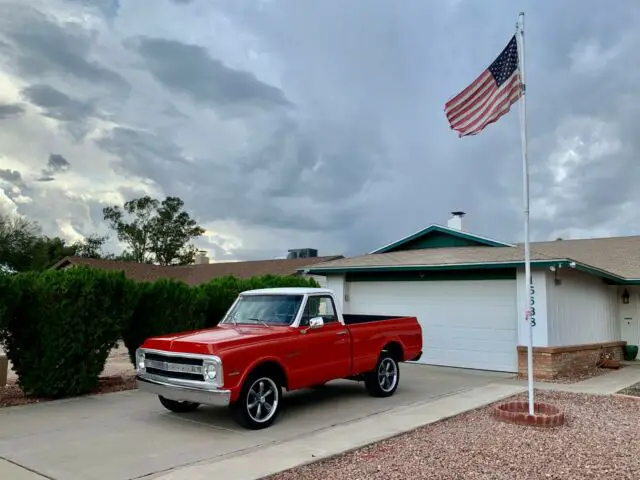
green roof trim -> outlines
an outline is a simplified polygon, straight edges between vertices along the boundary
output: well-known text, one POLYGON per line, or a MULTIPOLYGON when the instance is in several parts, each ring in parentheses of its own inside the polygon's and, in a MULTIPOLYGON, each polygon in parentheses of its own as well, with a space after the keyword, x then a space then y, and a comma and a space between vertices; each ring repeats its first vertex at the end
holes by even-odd
MULTIPOLYGON (((451 271, 489 269, 520 268, 524 266, 524 260, 519 261, 470 263, 428 265, 404 265, 362 266, 324 267, 320 264, 316 267, 301 269, 304 273, 321 275, 334 274, 341 274, 355 272, 381 273, 388 272, 435 271, 451 271)), ((640 285, 640 279, 625 278, 595 267, 566 258, 553 260, 531 260, 532 267, 555 267, 574 268, 585 273, 602 278, 612 284, 619 285, 640 285)))
MULTIPOLYGON (((524 261, 510 261, 508 262, 463 263, 455 264, 421 265, 402 265, 366 266, 323 267, 320 263, 317 267, 303 269, 304 272, 310 274, 324 274, 358 272, 362 271, 371 272, 421 271, 444 271, 459 270, 482 269, 518 268, 524 265, 524 261)), ((570 260, 532 260, 530 265, 539 267, 562 266, 568 266, 570 260)))
POLYGON ((407 250, 418 248, 436 248, 462 246, 477 246, 500 247, 513 247, 514 245, 473 234, 456 230, 440 225, 434 224, 417 232, 371 252, 371 254, 387 253, 392 251, 407 250), (440 237, 445 236, 450 237, 450 242, 443 244, 441 240, 430 246, 428 241, 422 241, 427 237, 438 233, 440 237), (418 244, 413 247, 412 244, 418 244))

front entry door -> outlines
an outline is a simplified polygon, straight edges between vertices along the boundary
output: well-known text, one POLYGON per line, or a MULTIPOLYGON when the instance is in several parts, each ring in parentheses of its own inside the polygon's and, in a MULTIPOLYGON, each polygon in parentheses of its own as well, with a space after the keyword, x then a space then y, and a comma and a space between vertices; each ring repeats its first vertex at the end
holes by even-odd
POLYGON ((636 345, 640 344, 640 316, 638 311, 637 296, 632 294, 630 303, 620 305, 621 325, 621 339, 631 345, 636 345))
POLYGON ((622 321, 621 330, 621 339, 631 345, 636 345, 640 344, 640 322, 637 314, 635 317, 627 316, 623 317, 622 321))

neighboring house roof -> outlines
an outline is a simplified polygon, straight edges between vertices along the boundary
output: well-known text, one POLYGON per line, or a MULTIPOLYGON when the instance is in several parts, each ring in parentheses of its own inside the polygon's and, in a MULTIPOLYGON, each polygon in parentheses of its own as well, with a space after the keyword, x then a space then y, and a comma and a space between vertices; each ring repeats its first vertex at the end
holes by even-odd
POLYGON ((371 252, 371 254, 377 254, 386 253, 394 251, 430 248, 482 246, 499 247, 510 247, 514 245, 475 234, 454 229, 441 225, 433 224, 417 232, 371 252))
MULTIPOLYGON (((524 255, 522 244, 511 246, 471 246, 431 247, 371 254, 331 261, 307 268, 309 273, 320 274, 363 271, 441 270, 484 268, 510 268, 522 266, 524 255)), ((614 283, 640 284, 640 236, 563 240, 531 243, 531 263, 536 266, 573 266, 577 269, 602 277, 614 283)))
POLYGON ((256 276, 273 275, 279 275, 283 276, 296 275, 301 267, 342 258, 341 255, 291 259, 282 259, 236 262, 225 262, 183 266, 164 266, 122 261, 96 259, 80 257, 66 257, 51 268, 60 269, 76 265, 85 265, 106 270, 123 271, 128 278, 140 281, 153 281, 163 278, 170 278, 183 281, 188 284, 195 285, 204 283, 214 278, 232 275, 238 278, 248 278, 256 276))

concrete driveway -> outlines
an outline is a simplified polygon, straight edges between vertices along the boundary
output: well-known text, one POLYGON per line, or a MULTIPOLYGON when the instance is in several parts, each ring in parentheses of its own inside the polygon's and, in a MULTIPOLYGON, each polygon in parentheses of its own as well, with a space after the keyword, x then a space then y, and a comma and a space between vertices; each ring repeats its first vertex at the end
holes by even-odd
POLYGON ((505 378, 505 374, 461 370, 403 364, 400 385, 394 397, 383 399, 372 398, 367 395, 361 383, 338 381, 328 384, 324 390, 294 392, 285 397, 280 418, 271 428, 254 432, 241 429, 230 419, 226 410, 203 407, 194 413, 179 415, 166 411, 154 396, 135 391, 115 393, 12 408, 0 409, 0 457, 52 480, 128 480, 168 471, 197 462, 210 461, 251 449, 287 440, 399 407, 428 402, 505 378))

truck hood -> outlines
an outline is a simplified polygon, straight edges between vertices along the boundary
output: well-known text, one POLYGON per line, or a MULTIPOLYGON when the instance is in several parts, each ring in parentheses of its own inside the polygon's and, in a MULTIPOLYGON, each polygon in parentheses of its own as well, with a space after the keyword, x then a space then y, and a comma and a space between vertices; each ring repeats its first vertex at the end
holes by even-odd
POLYGON ((209 329, 166 335, 151 338, 145 341, 143 347, 146 348, 181 353, 216 355, 222 351, 237 346, 246 346, 250 344, 276 340, 286 335, 290 331, 290 327, 286 326, 240 325, 232 325, 226 324, 209 329))

